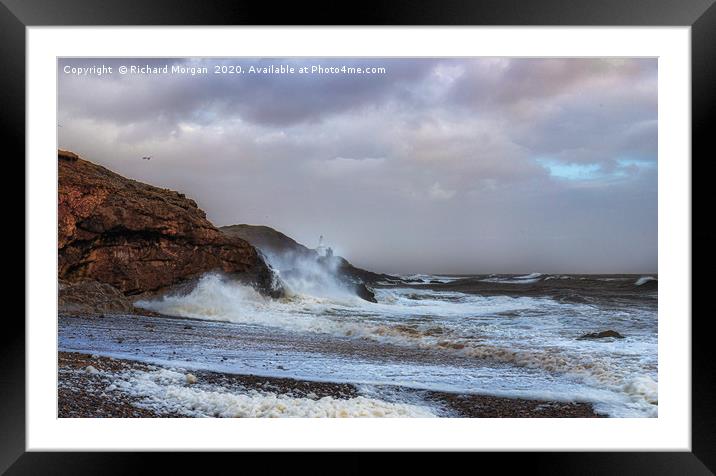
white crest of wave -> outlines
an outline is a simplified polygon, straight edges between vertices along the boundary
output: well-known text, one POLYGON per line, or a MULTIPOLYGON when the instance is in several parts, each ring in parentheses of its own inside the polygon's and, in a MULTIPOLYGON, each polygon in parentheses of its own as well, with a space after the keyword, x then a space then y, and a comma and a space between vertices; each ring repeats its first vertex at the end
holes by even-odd
POLYGON ((399 275, 397 276, 406 282, 410 282, 414 284, 449 283, 460 279, 460 277, 452 276, 437 275, 415 274, 409 275, 399 275))
POLYGON ((647 283, 648 282, 657 280, 658 279, 652 276, 643 276, 639 278, 638 278, 636 282, 635 283, 636 286, 640 286, 647 283))
POLYGON ((237 391, 214 385, 201 386, 186 384, 186 374, 172 370, 160 369, 155 371, 134 371, 118 374, 109 388, 118 390, 133 397, 142 399, 138 405, 147 408, 168 411, 195 417, 227 417, 231 418, 292 417, 310 418, 325 417, 333 418, 350 417, 432 417, 436 416, 429 408, 415 405, 387 402, 382 400, 360 396, 348 399, 340 399, 331 397, 315 398, 298 398, 270 392, 260 392, 255 390, 237 391))
POLYGON ((203 276, 191 292, 183 295, 167 295, 158 300, 135 302, 136 306, 169 315, 250 324, 256 324, 299 331, 345 334, 352 326, 346 326, 320 315, 332 306, 332 301, 308 296, 294 296, 275 300, 264 296, 250 287, 212 273, 203 276))
POLYGON ((519 309, 544 307, 549 310, 556 302, 546 298, 465 295, 461 293, 404 288, 380 289, 377 293, 379 304, 369 303, 355 297, 323 298, 306 295, 296 295, 281 299, 268 298, 249 287, 215 274, 207 274, 201 278, 196 287, 186 295, 165 296, 161 300, 136 302, 137 306, 170 315, 275 327, 291 331, 321 333, 365 338, 380 342, 459 354, 471 358, 506 363, 520 367, 542 369, 551 373, 567 374, 586 383, 625 394, 649 407, 657 405, 657 383, 647 376, 636 376, 629 370, 613 365, 611 359, 563 350, 536 348, 516 348, 482 340, 463 339, 459 334, 452 334, 449 327, 436 334, 429 331, 436 326, 428 320, 423 328, 406 327, 404 318, 439 315, 444 318, 471 318, 475 316, 519 309))
POLYGON ((496 296, 492 297, 472 296, 449 292, 435 292, 412 289, 383 289, 377 291, 378 304, 370 303, 354 296, 341 295, 332 298, 298 294, 279 299, 272 299, 261 294, 252 288, 217 274, 211 273, 203 276, 189 293, 164 296, 157 300, 143 300, 135 302, 136 306, 169 315, 194 318, 278 327, 293 331, 332 333, 340 336, 351 335, 386 335, 385 325, 375 325, 375 320, 365 320, 357 316, 378 318, 382 321, 407 317, 440 315, 445 318, 469 317, 548 304, 552 300, 521 297, 496 296))
POLYGON ((541 277, 543 276, 542 273, 532 273, 527 275, 506 277, 498 276, 493 276, 480 280, 486 282, 506 284, 531 284, 540 281, 541 277))

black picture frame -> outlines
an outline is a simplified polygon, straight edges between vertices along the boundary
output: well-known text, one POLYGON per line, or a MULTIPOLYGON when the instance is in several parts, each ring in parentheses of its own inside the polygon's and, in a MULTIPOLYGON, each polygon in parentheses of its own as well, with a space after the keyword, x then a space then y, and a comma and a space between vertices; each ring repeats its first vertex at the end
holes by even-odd
MULTIPOLYGON (((4 137, 5 158, 18 164, 20 157, 25 157, 25 29, 30 26, 201 25, 405 25, 691 26, 692 95, 692 213, 709 206, 705 188, 695 187, 697 180, 706 180, 707 174, 693 174, 694 156, 705 162, 713 133, 710 126, 716 114, 716 7, 713 0, 491 0, 487 1, 433 0, 376 2, 370 1, 344 5, 323 1, 272 4, 267 2, 232 0, 0 0, 1 112, 0 122, 4 137)), ((521 459, 528 459, 531 472, 558 474, 713 474, 716 470, 716 402, 713 334, 707 331, 713 312, 697 313, 693 307, 692 316, 692 452, 595 453, 523 453, 519 455, 485 454, 480 456, 479 465, 486 468, 496 463, 509 470, 521 459)), ((9 474, 127 474, 149 470, 146 453, 45 453, 25 451, 25 326, 15 314, 5 313, 4 342, 0 347, 0 360, 4 368, 0 377, 0 471, 9 474)), ((704 225, 693 237, 705 242, 692 269, 692 296, 705 300, 714 261, 705 244, 714 245, 714 234, 704 225), (703 270, 703 279, 696 279, 696 270, 703 270)), ((207 456, 157 454, 150 457, 163 459, 162 464, 178 466, 185 470, 204 470, 207 456)), ((364 457, 354 454, 342 459, 341 466, 317 471, 348 473, 372 472, 373 468, 364 457)), ((305 455, 292 455, 287 458, 270 458, 272 473, 293 470, 303 465, 305 455)), ((423 465, 423 458, 415 455, 400 462, 402 472, 423 465)), ((213 464, 221 457, 232 462, 226 455, 210 456, 213 464)), ((689 316, 668 316, 675 319, 689 316)))

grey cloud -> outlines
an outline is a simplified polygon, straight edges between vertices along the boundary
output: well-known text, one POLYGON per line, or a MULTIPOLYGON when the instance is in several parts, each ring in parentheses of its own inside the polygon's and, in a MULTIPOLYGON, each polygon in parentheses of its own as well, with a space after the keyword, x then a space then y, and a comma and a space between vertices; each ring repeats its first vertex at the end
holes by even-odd
MULTIPOLYGON (((343 77, 339 76, 165 77, 76 77, 59 74, 60 145, 130 177, 182 191, 195 198, 216 224, 249 223, 272 225, 310 246, 323 233, 335 248, 357 264, 388 272, 655 272, 657 267, 656 172, 657 151, 656 60, 514 59, 241 59, 242 64, 384 65, 390 73, 384 76, 343 77), (570 175, 571 166, 594 168, 595 173, 570 175), (153 161, 137 160, 143 155, 154 155, 153 161)), ((189 64, 210 64, 237 60, 173 60, 189 64)), ((94 64, 100 60, 60 60, 60 64, 94 64)), ((135 59, 136 64, 163 64, 164 60, 135 59)))
POLYGON ((60 74, 61 100, 67 103, 68 113, 75 104, 93 118, 122 124, 168 118, 177 122, 189 121, 207 124, 214 120, 240 116, 244 120, 271 126, 287 126, 306 121, 316 122, 328 115, 357 108, 367 104, 380 105, 391 91, 401 95, 401 84, 416 81, 429 72, 434 61, 405 62, 376 59, 343 60, 317 58, 308 60, 274 59, 239 59, 209 60, 193 59, 164 61, 160 59, 132 60, 61 60, 61 65, 88 65, 107 64, 117 67, 122 64, 130 64, 159 66, 180 62, 192 66, 204 66, 210 69, 208 76, 177 76, 169 83, 164 76, 115 76, 102 78, 86 77, 82 78, 60 74), (251 66, 259 68, 281 64, 299 66, 386 67, 387 73, 383 75, 345 75, 335 74, 292 76, 271 74, 249 75, 213 75, 213 65, 240 66, 246 70, 251 66), (85 86, 92 82, 91 91, 85 86))

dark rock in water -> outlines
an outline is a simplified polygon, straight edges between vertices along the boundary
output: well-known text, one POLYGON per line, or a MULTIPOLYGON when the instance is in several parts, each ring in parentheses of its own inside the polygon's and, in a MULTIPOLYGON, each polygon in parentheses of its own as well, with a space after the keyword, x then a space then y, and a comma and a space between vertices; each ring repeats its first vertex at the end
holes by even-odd
POLYGON ((355 280, 359 280, 365 283, 373 284, 379 281, 392 278, 395 279, 395 277, 385 274, 380 274, 369 271, 353 266, 349 261, 342 257, 338 256, 335 256, 331 258, 325 258, 328 259, 337 260, 338 266, 337 264, 338 273, 355 280))
POLYGON ((165 289, 210 271, 220 271, 234 276, 273 296, 281 293, 273 285, 270 269, 254 247, 242 239, 224 234, 208 221, 205 214, 194 201, 175 191, 159 188, 126 178, 105 168, 82 159, 72 152, 58 151, 58 278, 73 282, 88 278, 111 285, 125 295, 133 295, 165 289))
POLYGON ((365 300, 370 302, 377 303, 374 292, 368 288, 364 283, 360 283, 356 285, 356 294, 361 298, 365 300))
POLYGON ((581 339, 588 339, 613 338, 624 338, 624 336, 617 332, 613 330, 607 330, 605 331, 585 334, 578 338, 581 339))

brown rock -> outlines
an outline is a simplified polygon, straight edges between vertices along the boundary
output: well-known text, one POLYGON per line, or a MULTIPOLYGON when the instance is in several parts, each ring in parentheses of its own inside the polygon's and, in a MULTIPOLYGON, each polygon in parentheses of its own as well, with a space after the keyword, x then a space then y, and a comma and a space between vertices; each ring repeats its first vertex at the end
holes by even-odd
POLYGON ((75 153, 70 151, 59 149, 58 150, 58 158, 67 160, 72 161, 78 160, 79 156, 75 153))
POLYGON ((58 309, 60 313, 75 315, 100 314, 131 313, 136 310, 129 299, 117 289, 108 284, 88 279, 83 279, 73 283, 63 280, 59 282, 58 309))
POLYGON ((59 181, 58 212, 58 230, 59 278, 69 281, 77 281, 87 278, 112 285, 126 295, 131 295, 156 291, 188 280, 209 271, 218 271, 233 275, 271 294, 279 294, 280 290, 273 290, 270 270, 254 247, 240 238, 228 236, 212 225, 194 201, 175 191, 159 188, 123 177, 105 168, 82 159, 72 152, 58 151, 59 181))

